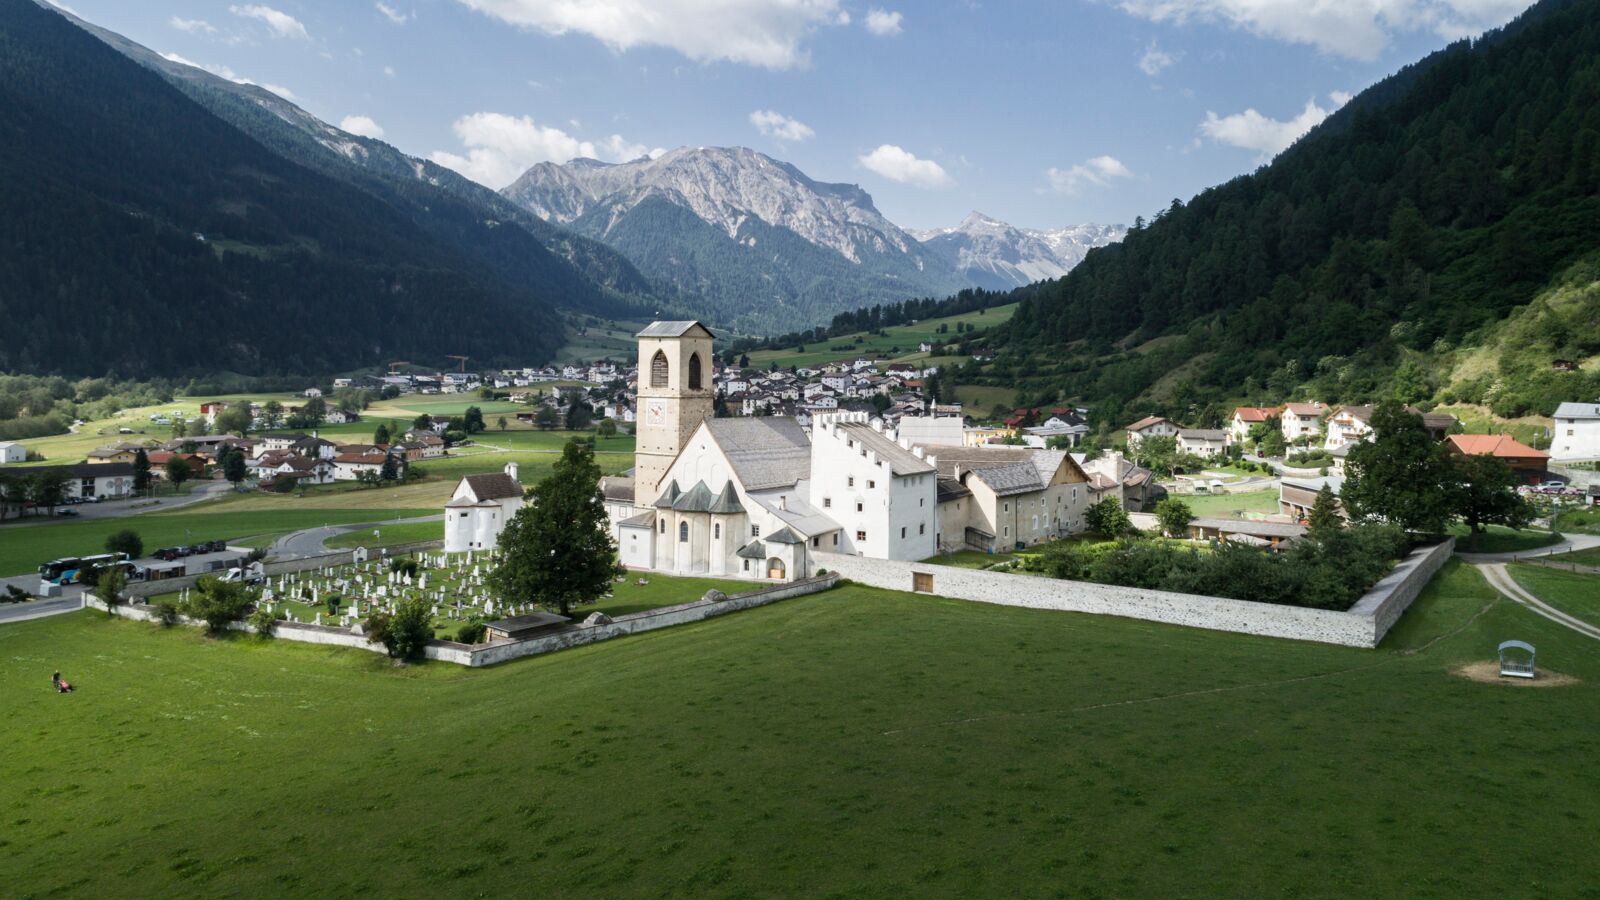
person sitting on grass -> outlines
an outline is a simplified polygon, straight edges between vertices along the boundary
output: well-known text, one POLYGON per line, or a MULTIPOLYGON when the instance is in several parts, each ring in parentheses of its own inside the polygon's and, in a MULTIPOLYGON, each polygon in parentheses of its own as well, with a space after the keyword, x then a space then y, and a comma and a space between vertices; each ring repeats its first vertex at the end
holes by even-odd
POLYGON ((53 673, 52 678, 52 683, 58 693, 68 693, 74 690, 71 684, 61 679, 59 671, 53 673))

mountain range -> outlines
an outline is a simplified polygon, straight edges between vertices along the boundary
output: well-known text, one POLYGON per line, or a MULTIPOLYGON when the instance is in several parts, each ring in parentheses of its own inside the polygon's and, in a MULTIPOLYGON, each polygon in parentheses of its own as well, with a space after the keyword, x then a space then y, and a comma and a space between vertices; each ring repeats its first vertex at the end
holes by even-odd
POLYGON ((1082 261, 1090 249, 1120 241, 1127 231, 1126 226, 1089 224, 1049 230, 1018 228, 974 210, 957 227, 908 231, 912 236, 945 259, 972 286, 1002 290, 1062 276, 1082 261))
POLYGON ((1122 228, 1090 225, 1048 232, 1021 230, 975 213, 957 228, 924 233, 908 232, 887 219, 859 185, 817 182, 792 165, 745 147, 683 148, 617 165, 588 159, 534 165, 501 193, 536 216, 611 245, 653 278, 679 292, 683 305, 697 305, 705 316, 750 333, 774 332, 818 325, 838 312, 915 297, 945 295, 966 287, 1008 288, 1065 273, 1091 248, 1119 238, 1122 228))

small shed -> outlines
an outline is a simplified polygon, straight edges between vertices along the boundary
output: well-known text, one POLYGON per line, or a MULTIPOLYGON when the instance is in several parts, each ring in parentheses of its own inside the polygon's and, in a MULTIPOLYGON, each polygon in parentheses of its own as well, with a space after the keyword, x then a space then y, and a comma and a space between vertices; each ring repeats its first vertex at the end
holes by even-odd
POLYGON ((539 612, 500 619, 485 623, 488 640, 524 640, 554 629, 571 621, 568 617, 546 612, 539 612))

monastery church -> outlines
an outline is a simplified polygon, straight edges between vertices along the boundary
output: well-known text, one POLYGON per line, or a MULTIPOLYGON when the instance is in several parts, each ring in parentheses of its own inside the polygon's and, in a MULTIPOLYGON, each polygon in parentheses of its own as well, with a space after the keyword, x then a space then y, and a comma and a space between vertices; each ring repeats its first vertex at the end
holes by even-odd
MULTIPOLYGON (((988 452, 949 446, 914 445, 862 412, 815 415, 809 432, 790 417, 713 417, 713 334, 698 321, 656 321, 639 334, 635 468, 627 475, 603 479, 602 486, 622 565, 676 574, 791 580, 813 574, 817 553, 841 553, 882 559, 922 560, 940 551, 975 547, 1001 549, 1050 539, 1082 528, 1082 513, 1089 503, 1088 478, 1066 452, 1007 447, 988 452)), ((952 419, 954 444, 960 444, 960 419, 952 419)))

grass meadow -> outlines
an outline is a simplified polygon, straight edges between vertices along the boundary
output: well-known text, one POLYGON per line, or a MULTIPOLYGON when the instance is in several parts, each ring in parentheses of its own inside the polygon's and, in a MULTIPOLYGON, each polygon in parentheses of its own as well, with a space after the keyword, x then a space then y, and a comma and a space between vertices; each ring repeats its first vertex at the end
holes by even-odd
POLYGON ((970 324, 980 331, 1004 323, 1014 314, 1018 304, 1010 304, 981 311, 925 320, 912 324, 893 326, 883 329, 887 337, 865 332, 838 337, 805 346, 804 350, 793 348, 755 351, 749 354, 752 366, 764 370, 774 363, 784 367, 817 365, 862 357, 907 361, 927 359, 930 354, 917 352, 920 342, 944 341, 948 342, 961 339, 955 331, 956 324, 970 324), (939 334, 940 326, 948 326, 947 333, 939 334))
POLYGON ((1566 571, 1539 565, 1520 563, 1508 566, 1509 573, 1523 588, 1549 605, 1583 621, 1600 626, 1600 575, 1566 571))
POLYGON ((474 671, 432 663, 396 669, 374 654, 242 637, 219 640, 87 612, 0 626, 0 696, 5 698, 6 752, 0 755, 0 866, 8 897, 122 897, 343 895, 436 896, 1184 896, 1580 896, 1597 889, 1591 835, 1600 804, 1589 762, 1600 752, 1600 659, 1591 642, 1495 595, 1472 568, 1451 563, 1376 652, 1099 617, 993 606, 849 586, 717 619, 474 671), (1452 673, 1514 635, 1538 646, 1541 665, 1581 679, 1577 685, 1545 688, 1473 682, 1452 673), (47 680, 56 668, 81 689, 58 697, 47 680))

